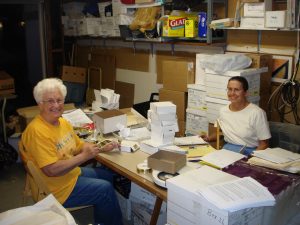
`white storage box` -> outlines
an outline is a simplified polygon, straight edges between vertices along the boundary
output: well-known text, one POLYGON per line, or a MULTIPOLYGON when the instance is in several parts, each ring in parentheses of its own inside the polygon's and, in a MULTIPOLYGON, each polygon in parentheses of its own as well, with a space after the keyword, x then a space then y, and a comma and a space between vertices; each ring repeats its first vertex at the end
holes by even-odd
POLYGON ((150 111, 151 109, 154 113, 161 114, 176 113, 176 105, 171 102, 167 101, 162 101, 164 102, 154 102, 150 103, 150 111))
POLYGON ((183 225, 194 224, 196 220, 198 225, 218 225, 222 224, 226 225, 241 224, 255 225, 262 224, 263 211, 264 207, 250 208, 231 212, 217 208, 217 207, 209 202, 199 194, 196 191, 200 188, 210 185, 235 179, 239 179, 234 176, 207 166, 204 166, 199 169, 193 170, 175 177, 167 180, 168 196, 168 208, 167 221, 169 225, 185 224, 183 225), (210 170, 216 171, 214 173, 210 170))
POLYGON ((286 12, 285 10, 283 11, 266 11, 265 22, 265 27, 270 28, 285 28, 286 26, 286 12))
POLYGON ((203 111, 194 109, 187 108, 186 111, 186 132, 185 130, 186 135, 195 135, 208 134, 208 127, 209 123, 206 115, 206 111, 204 114, 203 111))
POLYGON ((205 99, 206 93, 205 86, 197 84, 189 84, 188 87, 188 102, 187 107, 205 111, 206 109, 206 104, 205 99))
POLYGON ((119 124, 124 126, 125 128, 127 125, 127 119, 126 114, 118 110, 114 109, 112 110, 107 110, 95 113, 93 116, 93 120, 95 124, 97 130, 99 130, 104 134, 105 134, 112 132, 117 131, 120 129, 116 126, 119 124))
POLYGON ((260 2, 244 3, 244 16, 247 17, 264 17, 265 11, 270 10, 272 10, 272 0, 265 0, 264 2, 260 2))

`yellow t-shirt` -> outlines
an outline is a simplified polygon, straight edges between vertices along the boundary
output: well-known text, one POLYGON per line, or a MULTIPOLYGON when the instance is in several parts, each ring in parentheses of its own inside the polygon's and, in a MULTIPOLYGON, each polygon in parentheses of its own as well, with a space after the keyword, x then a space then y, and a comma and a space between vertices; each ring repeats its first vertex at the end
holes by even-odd
MULTIPOLYGON (((79 152, 83 143, 75 133, 72 126, 65 119, 61 118, 59 120, 59 126, 54 126, 48 123, 39 115, 32 120, 23 133, 21 140, 25 149, 29 159, 32 159, 35 164, 40 168, 56 162, 57 161, 71 158, 79 152)), ((72 191, 80 174, 80 168, 76 167, 65 175, 54 177, 49 177, 42 173, 45 181, 48 187, 51 192, 62 205, 64 203, 72 191)))

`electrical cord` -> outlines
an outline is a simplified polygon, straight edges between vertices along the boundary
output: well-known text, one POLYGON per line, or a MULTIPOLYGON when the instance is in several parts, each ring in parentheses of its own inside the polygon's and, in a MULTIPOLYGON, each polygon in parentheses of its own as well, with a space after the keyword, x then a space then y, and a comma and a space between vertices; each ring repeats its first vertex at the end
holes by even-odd
POLYGON ((300 84, 296 79, 297 74, 298 74, 300 54, 299 49, 299 20, 300 14, 298 11, 297 22, 297 30, 298 28, 297 36, 296 59, 296 61, 293 75, 292 76, 288 81, 282 83, 272 94, 269 99, 268 104, 270 113, 272 112, 271 105, 272 99, 274 98, 273 102, 274 106, 280 117, 280 121, 282 122, 293 123, 293 121, 289 121, 284 117, 288 114, 292 113, 295 122, 298 126, 300 124, 300 120, 298 112, 298 107, 300 100, 300 84))

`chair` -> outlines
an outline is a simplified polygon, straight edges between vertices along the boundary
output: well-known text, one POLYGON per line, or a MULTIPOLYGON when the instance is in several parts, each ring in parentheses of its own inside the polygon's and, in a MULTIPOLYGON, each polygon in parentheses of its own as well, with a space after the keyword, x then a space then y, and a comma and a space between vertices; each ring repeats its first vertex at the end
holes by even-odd
MULTIPOLYGON (((20 155, 26 171, 26 176, 25 185, 23 193, 22 205, 24 206, 27 202, 27 198, 30 197, 36 202, 37 202, 43 199, 51 193, 46 184, 41 173, 42 173, 40 169, 34 164, 34 162, 27 157, 26 151, 23 146, 21 142, 19 142, 19 149, 20 155)), ((91 205, 87 205, 86 206, 74 207, 70 208, 66 208, 69 212, 74 211, 93 206, 91 205)))
POLYGON ((216 128, 216 149, 218 150, 222 149, 222 148, 224 144, 223 135, 219 122, 217 120, 216 125, 217 125, 216 128))

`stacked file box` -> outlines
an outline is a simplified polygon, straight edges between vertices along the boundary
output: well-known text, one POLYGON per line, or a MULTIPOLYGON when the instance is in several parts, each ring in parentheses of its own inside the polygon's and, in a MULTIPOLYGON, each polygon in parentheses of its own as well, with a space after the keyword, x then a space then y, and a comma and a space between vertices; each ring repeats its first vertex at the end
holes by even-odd
POLYGON ((208 132, 208 121, 206 115, 207 108, 205 99, 206 95, 205 86, 198 84, 188 84, 188 102, 186 112, 186 135, 192 135, 207 134, 208 132))
POLYGON ((214 123, 219 116, 219 111, 222 106, 229 104, 226 87, 229 79, 234 76, 241 76, 246 78, 248 82, 249 86, 248 93, 248 98, 249 102, 251 102, 255 104, 259 104, 260 82, 260 73, 266 72, 267 68, 249 68, 249 69, 230 71, 228 71, 223 74, 218 74, 210 71, 205 74, 206 101, 207 105, 207 116, 209 123, 214 123))

